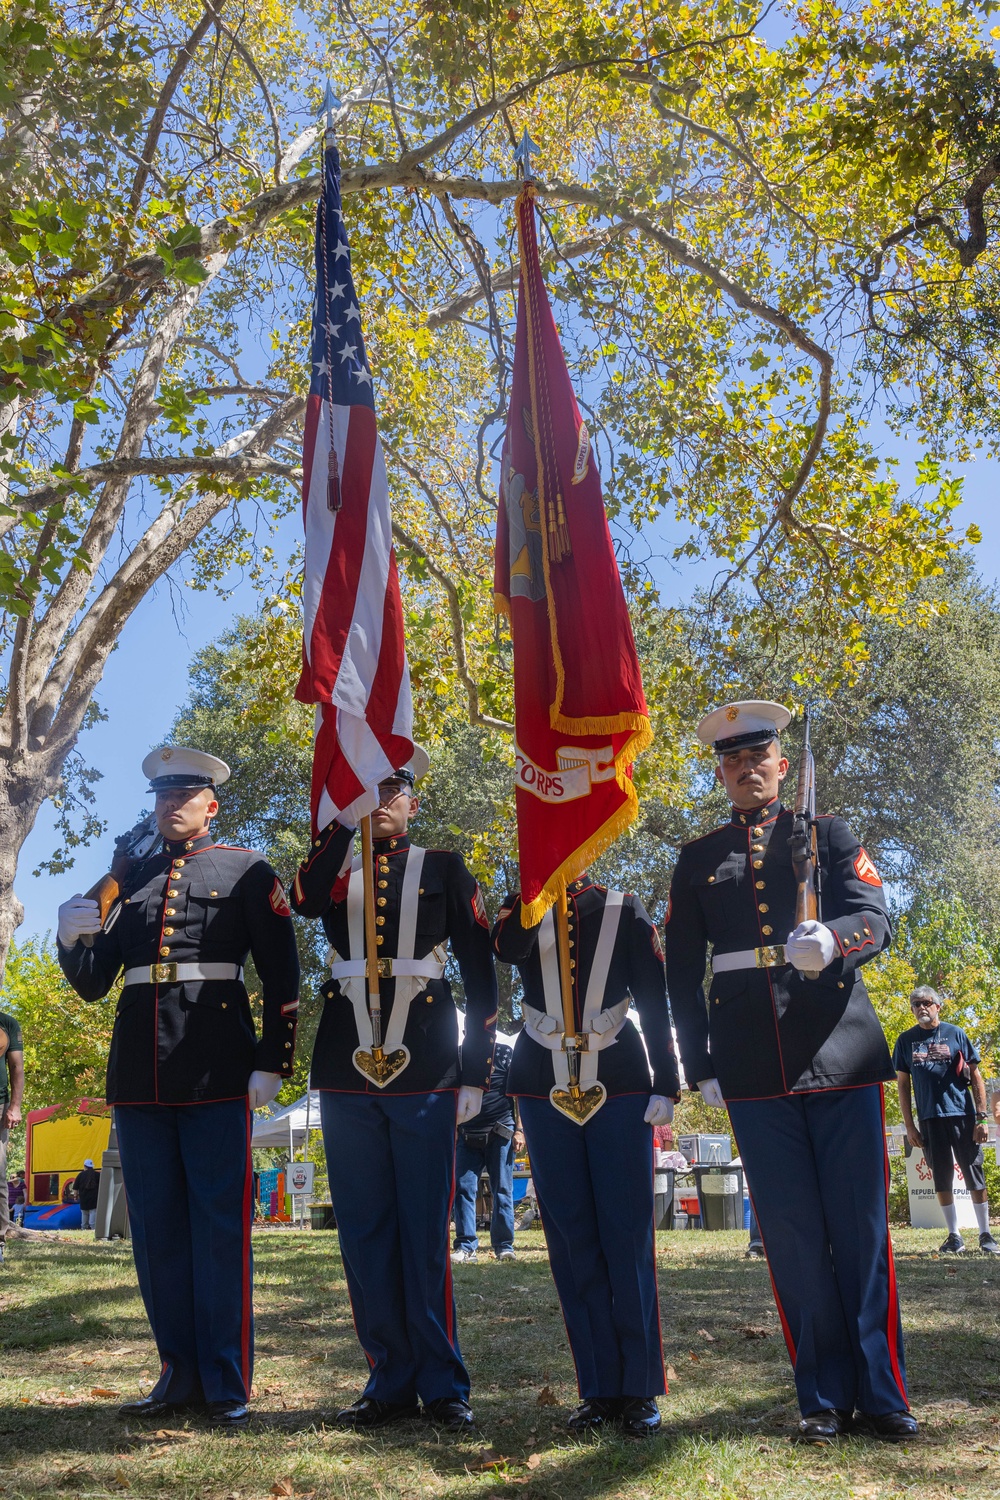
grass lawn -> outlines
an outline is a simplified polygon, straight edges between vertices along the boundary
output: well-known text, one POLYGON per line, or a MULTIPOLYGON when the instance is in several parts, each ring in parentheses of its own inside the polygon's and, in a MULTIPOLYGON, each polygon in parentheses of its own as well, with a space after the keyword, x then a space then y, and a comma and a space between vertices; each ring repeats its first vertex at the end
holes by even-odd
POLYGON ((683 1232, 659 1235, 661 1312, 671 1391, 662 1401, 663 1432, 648 1442, 570 1439, 563 1424, 576 1398, 571 1360, 540 1234, 520 1234, 518 1263, 500 1266, 490 1258, 455 1270, 459 1323, 479 1425, 476 1437, 456 1439, 414 1422, 369 1439, 332 1430, 330 1412, 359 1393, 366 1371, 354 1335, 335 1234, 265 1231, 255 1234, 257 1334, 254 1419, 242 1434, 213 1434, 194 1420, 159 1430, 115 1418, 116 1400, 133 1398, 155 1379, 156 1362, 126 1247, 98 1244, 82 1233, 54 1242, 14 1243, 0 1277, 0 1497, 174 1496, 205 1500, 290 1496, 554 1500, 582 1497, 749 1497, 1000 1496, 1000 1266, 984 1257, 938 1258, 933 1252, 941 1232, 901 1230, 895 1233, 912 1398, 923 1436, 905 1447, 854 1440, 826 1450, 789 1443, 798 1413, 765 1265, 742 1260, 745 1234, 683 1232))

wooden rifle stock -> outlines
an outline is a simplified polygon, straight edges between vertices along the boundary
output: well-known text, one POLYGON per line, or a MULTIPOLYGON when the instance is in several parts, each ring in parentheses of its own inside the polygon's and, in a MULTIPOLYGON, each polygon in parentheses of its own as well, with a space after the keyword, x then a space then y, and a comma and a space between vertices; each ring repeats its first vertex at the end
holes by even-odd
MULTIPOLYGON (((148 818, 141 820, 132 830, 116 839, 116 852, 112 859, 110 871, 102 876, 85 894, 87 899, 98 901, 102 930, 111 909, 120 896, 123 885, 133 868, 154 852, 160 841, 155 822, 155 815, 151 814, 148 818)), ((86 947, 93 947, 95 934, 83 934, 81 940, 86 947)))
MULTIPOLYGON (((795 918, 796 926, 807 920, 820 920, 820 899, 818 849, 816 826, 816 801, 815 764, 810 742, 809 710, 804 715, 804 737, 798 773, 792 835, 789 841, 793 868, 797 883, 795 918)), ((803 971, 810 980, 818 977, 818 971, 803 971)))

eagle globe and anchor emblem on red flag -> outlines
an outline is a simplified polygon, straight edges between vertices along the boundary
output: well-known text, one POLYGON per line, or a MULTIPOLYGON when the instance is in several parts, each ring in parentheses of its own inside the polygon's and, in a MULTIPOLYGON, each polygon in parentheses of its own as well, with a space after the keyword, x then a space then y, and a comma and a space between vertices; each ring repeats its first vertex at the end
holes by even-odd
MULTIPOLYGON (((533 927, 557 901, 564 910, 566 887, 636 819, 638 802, 631 776, 632 761, 653 740, 635 644, 587 428, 582 421, 542 278, 537 246, 533 187, 527 182, 516 203, 520 252, 520 274, 515 353, 498 504, 494 586, 496 609, 509 619, 514 658, 515 782, 523 924, 533 927)), ((549 1096, 556 1107, 581 1124, 607 1097, 595 1074, 593 1087, 569 1095, 557 1087, 549 1096)), ((571 1032, 565 987, 566 1037, 574 1049, 586 1040, 571 1032)))

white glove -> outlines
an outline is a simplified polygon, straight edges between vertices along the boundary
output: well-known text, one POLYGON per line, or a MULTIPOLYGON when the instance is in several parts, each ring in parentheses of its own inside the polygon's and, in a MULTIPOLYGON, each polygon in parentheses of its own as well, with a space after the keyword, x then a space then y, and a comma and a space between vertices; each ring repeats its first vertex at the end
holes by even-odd
POLYGON ((248 1101, 251 1112, 264 1107, 275 1099, 282 1086, 283 1080, 280 1075, 272 1072, 254 1070, 251 1074, 248 1085, 248 1101))
POLYGON ((484 1092, 481 1088, 463 1086, 458 1089, 457 1102, 457 1124, 461 1125, 475 1118, 481 1112, 484 1092))
POLYGON ((660 1126, 668 1124, 673 1120, 674 1112, 674 1105, 673 1101, 663 1096, 652 1094, 644 1116, 644 1122, 653 1126, 660 1126))
POLYGON ((69 949, 74 947, 82 935, 96 934, 101 928, 100 910, 96 900, 89 899, 78 893, 59 906, 57 936, 62 948, 69 949))
POLYGON ((832 961, 837 951, 836 939, 831 929, 812 918, 800 923, 789 936, 785 944, 785 958, 800 971, 821 971, 832 961))
POLYGON ((698 1081, 697 1086, 705 1103, 711 1107, 724 1108, 725 1102, 717 1078, 698 1081))

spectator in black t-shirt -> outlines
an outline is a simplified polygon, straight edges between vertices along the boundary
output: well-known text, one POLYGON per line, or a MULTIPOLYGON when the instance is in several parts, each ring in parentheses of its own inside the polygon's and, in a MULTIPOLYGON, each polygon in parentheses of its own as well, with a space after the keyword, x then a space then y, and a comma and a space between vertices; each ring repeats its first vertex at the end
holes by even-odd
POLYGON ((513 1164, 516 1150, 524 1146, 517 1127, 515 1101, 506 1093, 508 1073, 513 1049, 513 1039, 497 1031, 489 1088, 484 1096, 481 1113, 458 1129, 456 1152, 455 1237, 452 1259, 457 1262, 473 1262, 477 1259, 476 1204, 478 1186, 483 1170, 487 1170, 492 1195, 491 1240, 496 1260, 514 1261, 513 1164))
POLYGON ((92 1159, 87 1159, 82 1170, 75 1179, 73 1186, 78 1196, 82 1217, 82 1228, 86 1230, 95 1228, 95 1218, 99 1192, 100 1172, 96 1170, 92 1159))
POLYGON ((933 1175, 936 1195, 944 1213, 948 1234, 941 1250, 945 1253, 961 1253, 965 1247, 959 1229, 953 1195, 954 1165, 956 1160, 969 1186, 979 1228, 979 1242, 982 1252, 1000 1256, 1000 1248, 989 1229, 989 1208, 983 1164, 983 1145, 988 1138, 985 1084, 979 1070, 979 1053, 963 1030, 940 1019, 942 1000, 930 986, 920 986, 912 992, 909 1003, 918 1023, 897 1038, 893 1057, 902 1114, 911 1146, 922 1148, 933 1175), (920 1126, 915 1123, 911 1103, 911 1079, 920 1126))

